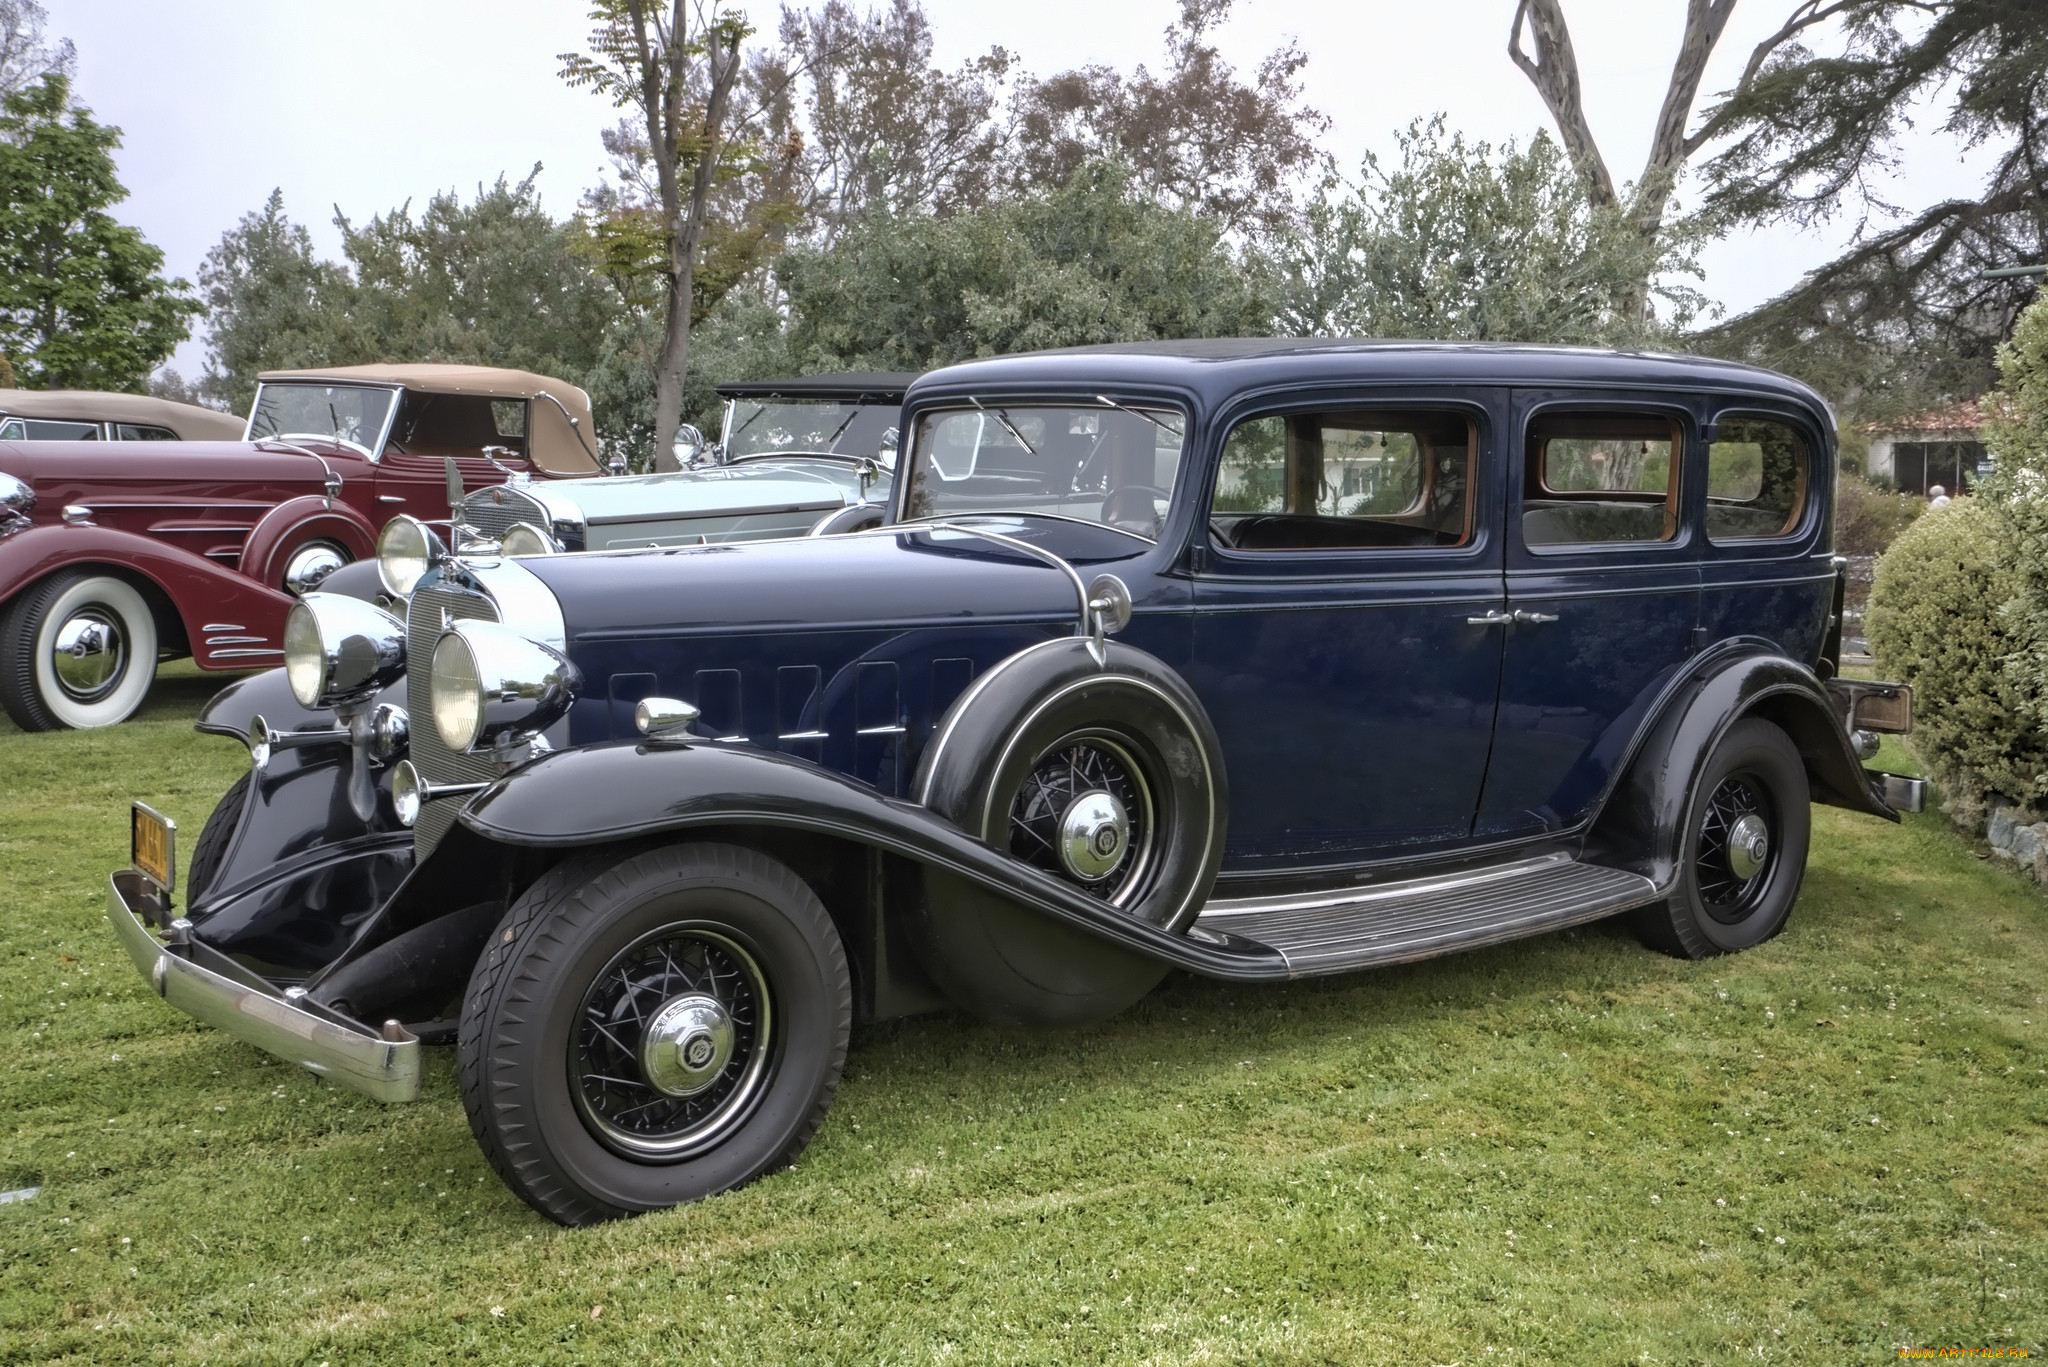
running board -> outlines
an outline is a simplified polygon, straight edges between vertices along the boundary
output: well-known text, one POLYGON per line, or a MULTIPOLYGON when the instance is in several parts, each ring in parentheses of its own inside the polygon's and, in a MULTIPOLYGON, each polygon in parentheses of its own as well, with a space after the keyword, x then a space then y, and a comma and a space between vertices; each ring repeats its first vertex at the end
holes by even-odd
POLYGON ((1639 874, 1579 862, 1564 852, 1474 871, 1371 888, 1211 901, 1194 925, 1193 934, 1231 935, 1263 944, 1283 956, 1292 977, 1334 974, 1367 967, 1415 961, 1458 950, 1495 944, 1587 922, 1656 900, 1655 884, 1639 874))

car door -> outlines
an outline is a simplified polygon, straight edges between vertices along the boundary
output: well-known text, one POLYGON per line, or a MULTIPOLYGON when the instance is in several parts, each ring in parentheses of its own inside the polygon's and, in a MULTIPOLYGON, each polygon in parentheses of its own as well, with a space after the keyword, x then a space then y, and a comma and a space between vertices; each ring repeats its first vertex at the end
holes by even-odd
POLYGON ((378 466, 377 495, 384 519, 402 513, 427 521, 448 518, 446 461, 453 457, 467 489, 505 482, 505 472, 485 458, 484 448, 492 447, 500 462, 514 470, 525 471, 527 401, 471 395, 436 394, 407 390, 402 395, 378 466))
POLYGON ((1503 610, 1497 448, 1505 391, 1460 389, 1336 395, 1240 406, 1219 427, 1225 434, 1210 480, 1206 543, 1196 555, 1194 628, 1188 676, 1220 733, 1232 797, 1226 870, 1296 869, 1422 852, 1468 839, 1485 771, 1501 663, 1502 636, 1484 622, 1503 610))
POLYGON ((1810 414, 1739 399, 1716 414, 1708 438, 1702 550, 1701 640, 1706 644, 1738 636, 1763 637, 1788 657, 1808 664, 1818 661, 1827 633, 1836 574, 1825 533, 1825 501, 1814 493, 1828 487, 1824 462, 1830 458, 1828 444, 1810 414))
POLYGON ((1667 395, 1609 392, 1516 390, 1513 403, 1515 440, 1507 499, 1505 655, 1492 755, 1474 834, 1482 839, 1507 839, 1568 830, 1588 818, 1659 690, 1695 651, 1700 582, 1697 524, 1698 410, 1667 395))

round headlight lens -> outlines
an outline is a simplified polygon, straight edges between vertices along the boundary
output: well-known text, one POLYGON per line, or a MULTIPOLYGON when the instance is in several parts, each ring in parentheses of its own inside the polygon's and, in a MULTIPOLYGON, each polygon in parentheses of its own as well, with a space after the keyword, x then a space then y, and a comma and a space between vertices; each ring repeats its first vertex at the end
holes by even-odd
POLYGON ((377 551, 379 574, 386 591, 398 597, 409 597, 421 578, 427 573, 442 550, 438 540, 424 524, 413 518, 401 515, 392 519, 379 536, 377 551))
POLYGON ((517 523, 502 536, 501 549, 506 556, 546 555, 555 553, 556 548, 551 539, 538 529, 526 523, 517 523))
POLYGON ((301 706, 309 709, 318 707, 326 686, 327 660, 318 623, 310 606, 302 600, 289 608, 284 634, 283 647, 288 685, 301 706))
POLYGON ((482 684, 474 653, 458 633, 449 632, 442 634, 433 654, 430 678, 433 720, 443 742, 457 753, 466 752, 476 742, 483 718, 482 684))

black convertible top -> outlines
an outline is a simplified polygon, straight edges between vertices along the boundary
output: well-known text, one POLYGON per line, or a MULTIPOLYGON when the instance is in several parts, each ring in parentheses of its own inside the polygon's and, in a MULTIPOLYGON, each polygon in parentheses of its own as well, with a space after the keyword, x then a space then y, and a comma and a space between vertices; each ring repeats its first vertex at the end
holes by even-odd
POLYGON ((918 377, 915 372, 848 372, 842 373, 728 383, 716 386, 715 391, 722 398, 784 398, 845 401, 859 403, 900 403, 910 383, 918 377))

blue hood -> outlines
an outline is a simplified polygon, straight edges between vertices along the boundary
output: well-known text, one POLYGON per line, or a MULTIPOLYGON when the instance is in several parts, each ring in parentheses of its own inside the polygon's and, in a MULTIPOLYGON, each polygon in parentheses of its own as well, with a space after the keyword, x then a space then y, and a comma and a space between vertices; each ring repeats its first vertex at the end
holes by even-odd
MULTIPOLYGON (((547 585, 561 603, 571 652, 580 641, 899 626, 948 621, 1075 621, 1080 607, 1070 580, 1045 563, 963 534, 904 528, 848 535, 529 558, 519 562, 547 585)), ((1081 566, 1128 558, 1153 548, 1105 529, 1080 527, 1022 528, 1011 522, 998 530, 1031 536, 1081 566)))

